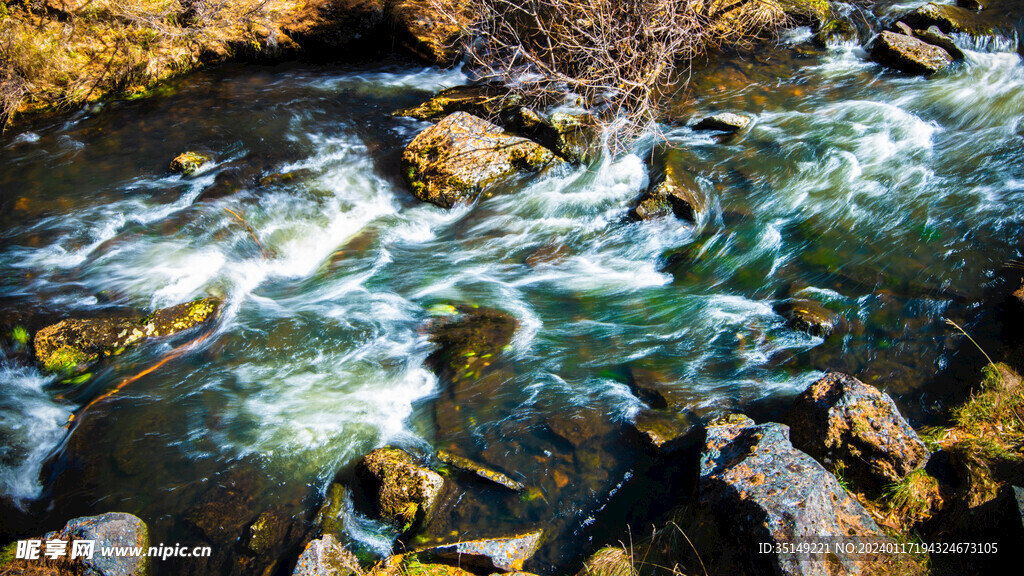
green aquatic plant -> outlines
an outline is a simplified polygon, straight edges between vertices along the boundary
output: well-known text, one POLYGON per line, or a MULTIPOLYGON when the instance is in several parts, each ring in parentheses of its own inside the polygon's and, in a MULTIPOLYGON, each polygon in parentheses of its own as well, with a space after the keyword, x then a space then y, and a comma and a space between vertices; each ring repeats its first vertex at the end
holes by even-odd
POLYGON ((17 326, 13 328, 11 333, 11 337, 13 341, 22 346, 28 345, 29 339, 29 333, 23 326, 17 326))

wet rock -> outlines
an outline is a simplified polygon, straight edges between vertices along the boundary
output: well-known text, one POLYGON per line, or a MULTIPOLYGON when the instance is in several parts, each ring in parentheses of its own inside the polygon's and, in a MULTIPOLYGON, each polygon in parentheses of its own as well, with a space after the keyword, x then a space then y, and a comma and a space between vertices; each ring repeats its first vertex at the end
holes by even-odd
POLYGON ((461 305, 450 307, 452 314, 433 318, 425 329, 429 332, 429 340, 439 347, 425 361, 437 374, 455 383, 480 377, 482 372, 491 365, 510 343, 519 323, 512 315, 496 309, 461 305))
POLYGON ((561 112, 556 112, 546 117, 542 117, 534 113, 539 121, 531 131, 527 129, 531 122, 522 117, 519 122, 526 132, 544 146, 553 150, 562 158, 573 163, 589 163, 596 157, 599 141, 597 126, 593 117, 587 114, 572 114, 561 112))
POLYGON ((416 56, 428 64, 447 66, 454 64, 459 53, 458 44, 461 28, 472 22, 472 15, 467 12, 467 2, 463 0, 442 0, 446 11, 454 17, 455 21, 437 12, 431 0, 396 0, 390 5, 389 16, 398 42, 416 56))
POLYGON ((568 412, 564 410, 549 410, 549 414, 545 418, 545 423, 554 435, 567 442, 576 449, 598 435, 595 423, 587 414, 568 412))
POLYGON ((787 418, 792 428, 792 440, 795 447, 826 463, 835 470, 842 470, 843 475, 866 486, 877 489, 887 484, 900 481, 909 473, 925 465, 930 453, 918 436, 902 417, 891 399, 887 395, 849 375, 829 372, 798 396, 787 418))
POLYGON ((794 330, 804 332, 813 336, 825 338, 832 334, 838 323, 838 317, 835 313, 814 301, 803 299, 790 299, 775 306, 775 312, 787 319, 787 326, 794 330))
POLYGON ((221 171, 215 176, 213 184, 203 190, 196 199, 197 202, 211 201, 233 195, 253 184, 257 173, 252 167, 231 166, 221 171))
POLYGON ((313 523, 320 529, 322 534, 327 535, 341 536, 345 530, 342 512, 349 495, 348 489, 342 484, 335 482, 328 487, 324 501, 317 513, 313 523))
POLYGON ((448 209, 459 202, 472 202, 485 186, 514 173, 539 169, 555 160, 554 155, 548 150, 529 140, 507 134, 498 126, 464 112, 456 112, 420 133, 406 148, 402 157, 403 174, 413 193, 418 198, 448 209))
POLYGON ((311 541, 301 554, 294 570, 291 576, 349 576, 362 574, 358 560, 355 556, 344 548, 332 534, 326 534, 321 538, 311 541))
POLYGON ((457 561, 459 565, 478 570, 508 572, 521 570, 525 561, 532 557, 540 545, 542 531, 532 532, 510 537, 484 539, 460 542, 432 547, 418 551, 422 555, 457 561))
POLYGON ((992 0, 957 0, 956 3, 957 6, 965 9, 975 11, 975 12, 980 11, 986 8, 991 1, 992 0))
MULTIPOLYGON (((811 457, 795 449, 789 440, 789 427, 774 423, 756 425, 748 418, 733 417, 730 421, 718 421, 708 426, 706 444, 700 460, 699 488, 702 501, 723 521, 742 545, 756 551, 759 543, 790 544, 805 542, 891 542, 861 505, 846 493, 835 478, 811 457)), ((854 574, 869 573, 881 560, 864 554, 848 554, 841 550, 835 550, 825 565, 820 556, 800 554, 756 554, 752 560, 758 563, 759 572, 789 575, 808 574, 854 574)))
POLYGON ((515 491, 521 491, 525 488, 520 482, 516 481, 504 474, 488 468, 471 460, 440 449, 435 455, 444 463, 454 467, 471 473, 490 481, 515 491))
POLYGON ((733 113, 721 113, 708 117, 704 118, 694 125, 694 130, 702 130, 732 132, 736 132, 748 126, 751 120, 749 117, 733 113))
POLYGON ((647 446, 657 452, 667 452, 680 448, 697 424, 694 419, 685 414, 664 410, 648 410, 639 411, 632 423, 633 427, 647 446))
MULTIPOLYGON (((152 567, 149 557, 125 556, 105 556, 98 553, 102 548, 111 546, 148 548, 150 544, 148 528, 144 522, 134 515, 123 513, 107 513, 96 516, 77 518, 70 521, 60 531, 47 533, 43 540, 59 539, 68 542, 86 540, 94 541, 95 553, 92 558, 77 558, 71 563, 80 565, 83 574, 94 576, 140 576, 152 574, 152 567)), ((68 554, 73 544, 69 543, 68 554)))
POLYGON ((531 268, 535 268, 543 264, 555 263, 563 260, 569 256, 570 252, 568 248, 562 243, 546 243, 532 252, 525 258, 524 263, 531 268))
POLYGON ((296 183, 311 177, 315 174, 313 170, 309 169, 299 169, 282 173, 274 173, 261 177, 258 181, 258 185, 263 187, 274 186, 282 186, 296 183))
POLYGON ((640 198, 631 212, 631 218, 638 220, 648 220, 673 215, 677 218, 695 222, 705 208, 705 202, 701 192, 696 186, 685 186, 672 165, 666 164, 661 171, 661 177, 649 187, 648 191, 640 198))
POLYGON ((666 408, 673 404, 670 385, 671 378, 668 374, 631 365, 630 370, 629 385, 632 393, 651 408, 659 409, 666 408))
POLYGON ((872 59, 884 65, 911 74, 929 75, 939 71, 953 62, 953 57, 940 47, 929 44, 919 39, 903 34, 884 31, 876 38, 871 51, 872 59))
POLYGON ((522 99, 505 88, 491 85, 471 85, 469 86, 458 86, 441 91, 430 99, 416 107, 399 110, 391 113, 396 116, 405 116, 423 120, 436 121, 456 112, 463 112, 498 123, 512 117, 518 109, 522 99))
POLYGON ((445 483, 444 479, 433 471, 416 464, 411 456, 403 450, 391 446, 372 451, 361 459, 356 468, 356 473, 374 504, 378 515, 384 520, 397 526, 404 532, 427 517, 437 502, 445 483))
POLYGON ((476 576, 472 573, 457 566, 446 563, 425 562, 416 554, 392 556, 381 562, 367 576, 476 576))
POLYGON ((936 26, 932 26, 926 30, 917 30, 913 32, 915 36, 925 42, 941 48, 951 55, 954 59, 959 60, 965 57, 964 53, 957 47, 952 38, 945 34, 936 26))
POLYGON ((955 32, 964 33, 981 36, 995 34, 995 28, 991 23, 969 10, 954 5, 929 3, 922 7, 901 17, 901 20, 916 30, 926 30, 935 25, 943 32, 947 34, 955 32))
POLYGON ((205 164, 210 161, 210 157, 197 152, 190 151, 181 154, 172 160, 169 167, 172 172, 188 175, 192 174, 205 164))
POLYGON ((201 325, 213 317, 219 309, 220 300, 216 298, 207 298, 159 310, 145 319, 134 316, 112 318, 68 319, 42 329, 37 332, 34 339, 34 348, 37 360, 47 371, 65 374, 73 374, 83 372, 93 363, 102 357, 117 354, 126 348, 145 339, 167 336, 201 325))
POLYGON ((600 549, 585 561, 583 568, 575 576, 635 576, 637 572, 634 567, 631 556, 622 547, 605 547, 600 549))
POLYGON ((385 0, 311 0, 287 16, 281 24, 283 31, 303 48, 307 55, 311 53, 330 58, 338 58, 344 55, 337 50, 357 43, 362 45, 382 42, 385 31, 385 0))
POLYGON ((813 37, 813 41, 820 46, 828 46, 829 44, 856 41, 858 37, 857 29, 853 24, 846 20, 840 19, 831 19, 824 23, 817 31, 813 37))

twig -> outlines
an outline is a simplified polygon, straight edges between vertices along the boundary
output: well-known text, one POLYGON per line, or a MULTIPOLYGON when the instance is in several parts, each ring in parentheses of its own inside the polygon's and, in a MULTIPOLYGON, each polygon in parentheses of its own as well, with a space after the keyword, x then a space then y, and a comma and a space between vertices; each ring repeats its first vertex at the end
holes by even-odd
POLYGON ((251 237, 256 243, 259 248, 260 248, 263 259, 267 259, 267 255, 266 251, 251 227, 239 214, 232 210, 225 207, 224 210, 234 216, 245 228, 251 237))

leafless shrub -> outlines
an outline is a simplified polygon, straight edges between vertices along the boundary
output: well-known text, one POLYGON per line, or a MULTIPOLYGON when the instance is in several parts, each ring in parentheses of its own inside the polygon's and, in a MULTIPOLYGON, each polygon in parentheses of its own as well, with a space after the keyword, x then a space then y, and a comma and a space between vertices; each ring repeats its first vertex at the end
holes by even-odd
POLYGON ((612 151, 622 150, 655 123, 670 91, 686 77, 692 61, 717 45, 744 41, 787 20, 784 10, 773 0, 469 0, 462 2, 431 0, 432 9, 463 28, 464 47, 471 67, 482 80, 503 83, 528 101, 540 105, 563 102, 568 95, 598 114, 602 120, 612 151))

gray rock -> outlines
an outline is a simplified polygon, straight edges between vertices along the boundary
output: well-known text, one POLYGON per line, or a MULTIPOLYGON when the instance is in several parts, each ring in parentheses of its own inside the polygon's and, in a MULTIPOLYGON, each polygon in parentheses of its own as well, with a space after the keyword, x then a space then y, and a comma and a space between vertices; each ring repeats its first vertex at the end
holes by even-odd
POLYGON ((147 550, 150 544, 148 528, 144 522, 136 516, 125 513, 106 513, 96 516, 76 518, 70 521, 60 531, 47 533, 44 540, 58 539, 69 542, 67 551, 70 555, 74 541, 88 540, 94 542, 94 553, 91 559, 81 557, 75 560, 81 563, 84 576, 144 576, 152 573, 152 566, 149 558, 145 556, 104 556, 100 553, 101 549, 108 547, 137 547, 147 550))
POLYGON ((695 130, 707 130, 731 132, 736 132, 746 127, 752 121, 749 117, 733 113, 720 113, 700 120, 694 127, 695 130))
POLYGON ((945 34, 936 26, 932 26, 926 30, 918 30, 913 32, 916 37, 928 43, 943 49, 955 59, 959 60, 965 57, 964 53, 957 47, 952 38, 945 34))
POLYGON ((310 542, 302 553, 291 576, 349 576, 360 573, 358 560, 349 552, 341 546, 334 536, 327 534, 321 538, 310 542))
POLYGON ((416 551, 420 554, 457 561, 460 566, 486 571, 512 572, 521 570, 525 561, 532 557, 539 547, 543 533, 539 530, 533 532, 502 538, 494 538, 460 542, 427 548, 416 551))
POLYGON ((849 375, 829 372, 799 395, 786 419, 792 427, 792 444, 835 469, 842 469, 845 476, 865 487, 877 489, 889 483, 900 482, 907 474, 927 464, 930 453, 916 433, 901 415, 889 396, 849 375))
POLYGON ((790 442, 788 426, 774 423, 755 425, 749 418, 733 418, 729 421, 715 422, 707 428, 707 439, 700 463, 699 489, 702 500, 752 554, 760 572, 785 575, 827 575, 873 573, 870 569, 881 559, 834 549, 827 561, 820 555, 776 553, 755 554, 761 542, 772 545, 827 542, 846 543, 866 541, 887 543, 891 542, 861 505, 844 491, 836 479, 810 456, 795 449, 790 442))
POLYGON ((911 74, 930 75, 944 68, 953 62, 953 57, 943 49, 907 35, 883 31, 874 42, 871 53, 873 59, 886 66, 911 74))

